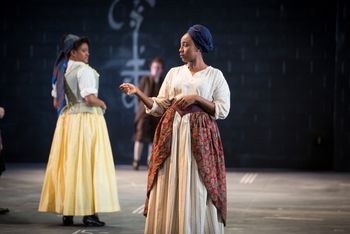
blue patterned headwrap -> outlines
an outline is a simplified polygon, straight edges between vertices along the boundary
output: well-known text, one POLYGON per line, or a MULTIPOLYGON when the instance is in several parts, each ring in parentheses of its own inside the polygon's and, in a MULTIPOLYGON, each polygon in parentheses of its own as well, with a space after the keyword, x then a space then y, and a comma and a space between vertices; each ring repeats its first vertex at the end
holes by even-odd
POLYGON ((205 26, 198 24, 196 24, 189 28, 187 32, 190 36, 194 42, 197 48, 201 50, 201 52, 208 53, 208 52, 213 50, 214 49, 212 36, 209 30, 205 26))
POLYGON ((58 106, 57 113, 60 114, 63 108, 66 104, 65 100, 64 83, 64 75, 67 68, 69 52, 74 48, 76 41, 77 43, 80 39, 81 40, 88 43, 88 39, 84 37, 85 38, 81 38, 77 36, 72 34, 67 34, 69 35, 64 36, 60 46, 60 50, 56 59, 51 80, 52 80, 52 84, 55 84, 56 86, 57 97, 56 98, 58 102, 58 106))

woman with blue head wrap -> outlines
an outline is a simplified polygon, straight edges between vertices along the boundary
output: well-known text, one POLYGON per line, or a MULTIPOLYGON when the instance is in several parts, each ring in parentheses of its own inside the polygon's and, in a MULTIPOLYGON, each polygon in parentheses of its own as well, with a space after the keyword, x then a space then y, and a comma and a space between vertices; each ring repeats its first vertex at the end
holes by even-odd
POLYGON ((99 75, 93 68, 88 65, 89 59, 89 39, 71 34, 63 37, 61 48, 55 63, 52 79, 53 87, 52 94, 55 107, 59 115, 53 139, 43 185, 39 207, 39 211, 46 212, 58 213, 63 215, 63 225, 68 226, 73 225, 73 216, 83 216, 83 223, 87 226, 102 226, 106 224, 98 219, 97 213, 119 211, 119 204, 116 183, 114 164, 108 133, 104 116, 106 105, 98 96, 99 80, 99 75))
POLYGON ((204 26, 198 24, 190 27, 187 32, 193 41, 197 48, 201 50, 201 52, 206 53, 207 53, 213 50, 214 49, 212 36, 209 30, 204 26))
POLYGON ((204 26, 199 24, 191 26, 181 39, 179 51, 180 57, 185 64, 171 69, 167 74, 157 97, 148 97, 131 83, 121 83, 120 88, 129 95, 137 95, 146 106, 146 112, 155 116, 162 116, 154 135, 152 155, 149 163, 147 191, 144 213, 146 217, 145 233, 223 233, 226 222, 227 207, 226 196, 226 178, 223 149, 218 128, 214 119, 225 119, 229 113, 230 105, 230 91, 226 81, 221 71, 206 64, 203 57, 203 53, 207 53, 213 50, 213 41, 210 31, 204 26))

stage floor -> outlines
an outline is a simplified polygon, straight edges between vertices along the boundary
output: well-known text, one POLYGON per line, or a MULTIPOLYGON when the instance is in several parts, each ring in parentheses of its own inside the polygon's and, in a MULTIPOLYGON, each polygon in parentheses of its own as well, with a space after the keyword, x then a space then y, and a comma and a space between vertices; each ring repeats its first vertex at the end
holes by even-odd
MULTIPOLYGON (((242 234, 287 234, 291 233, 306 234, 350 233, 350 173, 316 172, 306 172, 271 170, 243 169, 232 169, 227 171, 228 199, 228 218, 225 233, 242 234)), ((18 233, 22 234, 29 233, 105 234, 109 233, 128 234, 134 234, 143 233, 145 219, 141 212, 145 196, 147 173, 145 166, 139 171, 133 171, 131 166, 121 166, 117 165, 116 170, 120 200, 122 211, 108 214, 100 214, 100 218, 108 224, 101 228, 87 228, 82 225, 81 217, 75 217, 75 225, 71 227, 61 227, 61 216, 36 212, 38 204, 45 168, 45 164, 7 164, 7 170, 0 178, 0 207, 10 208, 10 212, 4 215, 0 215, 0 233, 18 233)))

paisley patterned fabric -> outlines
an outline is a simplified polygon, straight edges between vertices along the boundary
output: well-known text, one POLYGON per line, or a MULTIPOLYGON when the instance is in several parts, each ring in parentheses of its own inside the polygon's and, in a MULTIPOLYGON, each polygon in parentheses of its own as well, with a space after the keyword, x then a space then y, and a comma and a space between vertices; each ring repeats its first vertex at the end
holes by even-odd
POLYGON ((152 154, 149 164, 148 171, 147 196, 145 204, 144 214, 146 217, 148 210, 148 200, 152 187, 155 183, 158 172, 165 160, 169 157, 171 150, 172 132, 175 113, 177 112, 182 116, 190 113, 191 139, 191 144, 192 152, 198 165, 200 176, 213 203, 220 213, 224 223, 226 226, 227 206, 226 179, 225 165, 223 149, 218 128, 215 120, 206 113, 198 106, 193 105, 189 107, 184 111, 179 111, 174 103, 165 113, 158 124, 154 138, 152 154))

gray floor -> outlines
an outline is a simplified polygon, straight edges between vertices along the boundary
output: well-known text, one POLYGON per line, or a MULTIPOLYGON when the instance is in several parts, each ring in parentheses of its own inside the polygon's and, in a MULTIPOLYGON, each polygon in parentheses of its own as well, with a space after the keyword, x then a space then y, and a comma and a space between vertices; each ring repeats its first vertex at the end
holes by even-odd
MULTIPOLYGON (((238 234, 282 234, 286 233, 311 234, 350 233, 350 173, 329 173, 325 172, 319 173, 272 170, 264 170, 234 169, 227 172, 228 194, 228 222, 224 232, 238 234)), ((101 214, 100 218, 108 224, 104 228, 87 228, 81 225, 81 216, 75 219, 76 226, 70 227, 61 227, 61 216, 53 214, 47 214, 36 212, 44 173, 44 164, 9 164, 7 171, 0 177, 0 207, 7 207, 11 211, 5 215, 0 215, 0 233, 65 233, 70 234, 87 233, 121 233, 130 234, 143 233, 145 219, 141 213, 145 195, 147 173, 145 168, 139 171, 132 171, 130 166, 117 166, 117 173, 119 196, 122 208, 122 212, 107 214, 101 214)))

